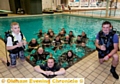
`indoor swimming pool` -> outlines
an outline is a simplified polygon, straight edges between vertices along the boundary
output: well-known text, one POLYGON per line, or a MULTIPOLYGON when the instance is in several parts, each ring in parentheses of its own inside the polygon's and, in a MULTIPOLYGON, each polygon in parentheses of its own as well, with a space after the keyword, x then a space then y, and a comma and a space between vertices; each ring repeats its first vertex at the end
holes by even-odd
MULTIPOLYGON (((21 30, 25 36, 27 40, 28 43, 32 38, 36 38, 39 42, 41 45, 41 39, 38 39, 36 34, 41 30, 45 33, 46 32, 50 29, 52 29, 56 35, 59 33, 62 28, 65 28, 66 32, 66 35, 68 35, 69 31, 73 31, 73 35, 74 34, 76 38, 78 34, 79 35, 82 35, 80 34, 84 31, 87 35, 88 40, 87 41, 86 45, 87 49, 86 49, 82 47, 76 47, 76 45, 74 42, 72 45, 64 44, 61 49, 57 49, 56 51, 53 50, 53 46, 47 47, 45 48, 45 52, 46 51, 52 54, 52 55, 59 64, 59 57, 65 53, 69 50, 72 50, 73 52, 77 57, 77 59, 74 59, 75 63, 84 57, 93 52, 96 48, 94 43, 96 35, 101 29, 101 24, 105 21, 107 20, 103 19, 99 19, 83 17, 71 15, 59 14, 56 15, 46 15, 42 16, 22 17, 16 17, 4 18, 0 18, 0 33, 3 38, 4 38, 4 32, 8 30, 10 30, 10 26, 11 22, 18 22, 20 25, 21 30)), ((119 25, 120 27, 120 21, 114 20, 109 20, 112 24, 114 28, 118 31, 120 31, 119 25)), ((69 66, 68 62, 63 62, 62 65, 63 67, 68 68, 69 66)), ((40 64, 45 62, 43 60, 42 63, 39 59, 35 64, 39 65, 40 64)), ((31 56, 29 60, 29 61, 31 64, 34 57, 31 56)), ((35 52, 36 50, 31 51, 33 52, 27 53, 26 52, 26 56, 35 52)), ((47 59, 49 56, 48 54, 47 59)))

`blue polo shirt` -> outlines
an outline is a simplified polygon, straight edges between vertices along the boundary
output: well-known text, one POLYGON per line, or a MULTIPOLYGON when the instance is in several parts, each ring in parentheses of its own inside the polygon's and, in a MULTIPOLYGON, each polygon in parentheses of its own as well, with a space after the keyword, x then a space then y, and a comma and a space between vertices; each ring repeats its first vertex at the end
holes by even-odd
MULTIPOLYGON (((117 34, 114 34, 113 39, 113 43, 119 43, 119 38, 117 34)), ((99 39, 99 32, 96 37, 96 39, 100 40, 99 39)))

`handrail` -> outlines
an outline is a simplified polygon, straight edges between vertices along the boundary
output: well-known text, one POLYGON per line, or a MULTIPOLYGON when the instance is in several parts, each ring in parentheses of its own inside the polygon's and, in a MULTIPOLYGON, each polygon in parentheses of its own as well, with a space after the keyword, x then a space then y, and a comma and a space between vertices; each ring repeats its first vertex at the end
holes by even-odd
POLYGON ((101 18, 102 11, 101 9, 100 16, 101 18))
POLYGON ((115 17, 117 6, 118 0, 116 0, 115 11, 114 10, 114 15, 115 17))
MULTIPOLYGON (((71 10, 64 10, 64 12, 76 12, 76 11, 106 10, 105 6, 104 8, 89 8, 89 9, 88 8, 81 8, 81 9, 71 9, 71 10)), ((115 8, 111 8, 111 9, 115 9, 115 8)), ((110 9, 110 8, 109 8, 110 9)))
MULTIPOLYGON (((94 15, 94 11, 97 10, 101 10, 100 13, 100 18, 102 14, 103 9, 104 10, 106 10, 105 6, 104 8, 88 8, 90 9, 86 8, 77 9, 65 10, 64 11, 64 12, 68 12, 70 13, 74 12, 72 13, 77 12, 79 13, 77 14, 81 14, 78 12, 83 11, 84 15, 88 14, 87 13, 86 11, 93 11, 91 12, 92 14, 91 13, 92 17, 94 15)), ((109 7, 110 10, 112 10, 116 8, 109 7)))
MULTIPOLYGON (((105 17, 105 12, 107 12, 105 11, 105 7, 104 8, 102 7, 101 8, 88 8, 88 9, 87 8, 80 8, 78 9, 76 8, 76 9, 72 9, 72 10, 65 10, 67 13, 70 13, 70 14, 82 15, 82 16, 91 16, 91 17, 105 17)), ((108 17, 109 17, 109 14, 111 10, 111 14, 110 15, 112 16, 112 18, 117 18, 118 15, 117 15, 118 11, 120 11, 120 9, 117 8, 116 10, 116 7, 111 7, 111 8, 109 7, 110 10, 109 10, 108 17), (116 11, 116 14, 115 14, 116 11), (119 10, 117 11, 117 10, 119 10)))
POLYGON ((111 16, 111 9, 113 1, 114 0, 111 0, 110 3, 110 9, 109 16, 111 16))

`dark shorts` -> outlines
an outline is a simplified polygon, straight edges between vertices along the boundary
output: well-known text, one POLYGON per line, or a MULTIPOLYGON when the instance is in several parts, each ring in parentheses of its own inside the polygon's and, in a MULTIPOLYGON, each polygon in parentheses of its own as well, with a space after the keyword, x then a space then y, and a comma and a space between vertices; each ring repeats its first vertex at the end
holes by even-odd
POLYGON ((24 51, 20 51, 20 52, 15 54, 11 53, 10 54, 11 65, 16 65, 16 60, 18 56, 21 60, 23 60, 25 59, 24 52, 24 51))
POLYGON ((101 59, 103 58, 111 52, 106 52, 102 53, 98 52, 98 58, 101 59))
POLYGON ((98 53, 98 58, 101 59, 105 57, 105 54, 103 57, 102 55, 98 53))

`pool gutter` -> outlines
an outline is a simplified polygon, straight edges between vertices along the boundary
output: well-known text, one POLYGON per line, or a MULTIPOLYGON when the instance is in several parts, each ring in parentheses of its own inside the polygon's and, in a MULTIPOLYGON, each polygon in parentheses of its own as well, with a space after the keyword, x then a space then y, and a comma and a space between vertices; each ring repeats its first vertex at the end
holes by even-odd
POLYGON ((0 18, 0 19, 9 18, 16 18, 29 17, 33 17, 46 16, 50 16, 59 15, 63 15, 76 16, 88 18, 99 19, 103 20, 107 20, 120 21, 120 18, 115 18, 107 17, 109 18, 104 17, 92 16, 87 15, 86 17, 86 15, 82 15, 72 14, 61 13, 58 13, 54 14, 45 14, 31 15, 25 15, 15 16, 1 17, 0 18))

